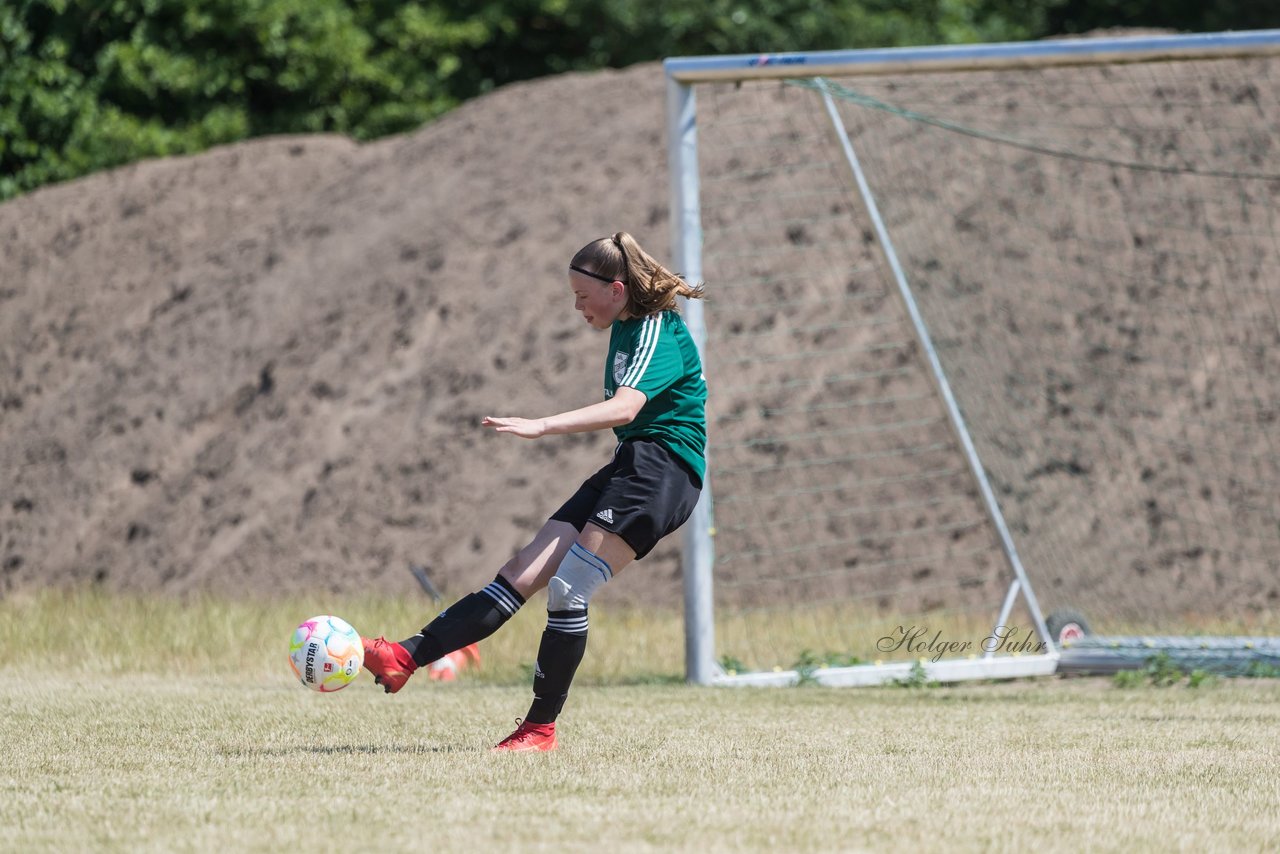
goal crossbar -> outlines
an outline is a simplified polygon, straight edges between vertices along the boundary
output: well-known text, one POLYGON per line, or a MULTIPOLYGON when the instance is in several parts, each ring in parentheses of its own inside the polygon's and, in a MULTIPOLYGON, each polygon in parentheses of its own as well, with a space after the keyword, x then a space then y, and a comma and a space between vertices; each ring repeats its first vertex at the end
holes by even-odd
POLYGON ((929 73, 1125 63, 1259 56, 1280 54, 1280 29, 1241 32, 1022 42, 810 52, 670 58, 664 61, 664 70, 669 79, 684 84, 745 79, 781 79, 802 77, 929 73))

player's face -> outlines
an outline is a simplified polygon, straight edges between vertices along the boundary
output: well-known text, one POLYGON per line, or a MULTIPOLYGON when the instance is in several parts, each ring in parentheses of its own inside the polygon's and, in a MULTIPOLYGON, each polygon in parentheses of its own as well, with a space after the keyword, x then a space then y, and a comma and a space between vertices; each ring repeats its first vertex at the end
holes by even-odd
POLYGON ((625 287, 619 282, 605 283, 574 272, 570 272, 569 281, 575 300, 575 309, 581 313, 589 324, 598 329, 608 329, 622 312, 625 306, 625 287))

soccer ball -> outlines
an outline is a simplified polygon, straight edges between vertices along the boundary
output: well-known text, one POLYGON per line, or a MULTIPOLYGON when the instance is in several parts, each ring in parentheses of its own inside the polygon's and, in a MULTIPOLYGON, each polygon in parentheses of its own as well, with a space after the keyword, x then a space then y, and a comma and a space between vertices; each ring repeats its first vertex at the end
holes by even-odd
POLYGON ((363 666, 363 647, 360 635, 350 624, 338 617, 325 615, 313 617, 300 624, 294 632, 291 640, 289 658, 291 667, 303 685, 314 690, 327 693, 339 690, 353 682, 363 666))

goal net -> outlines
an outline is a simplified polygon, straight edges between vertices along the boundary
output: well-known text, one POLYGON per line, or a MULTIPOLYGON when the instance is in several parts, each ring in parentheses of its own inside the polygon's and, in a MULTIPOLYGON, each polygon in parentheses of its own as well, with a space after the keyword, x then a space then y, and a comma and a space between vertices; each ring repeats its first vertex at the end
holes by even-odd
POLYGON ((708 299, 691 320, 705 325, 704 356, 709 388, 709 500, 687 536, 691 676, 699 681, 875 680, 1052 672, 1058 629, 1067 616, 1106 634, 1260 633, 1280 627, 1280 154, 1280 32, 668 61, 676 256, 684 271, 706 279, 708 299))

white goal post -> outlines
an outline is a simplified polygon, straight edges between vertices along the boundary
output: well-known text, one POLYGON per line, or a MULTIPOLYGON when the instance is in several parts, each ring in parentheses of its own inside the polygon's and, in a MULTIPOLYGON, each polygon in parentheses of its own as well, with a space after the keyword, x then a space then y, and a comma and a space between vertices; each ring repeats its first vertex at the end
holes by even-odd
MULTIPOLYGON (((1059 665, 1050 605, 1088 605, 1128 630, 1155 609, 1145 583, 1204 588, 1200 602, 1261 597, 1280 537, 1265 526, 1279 508, 1261 494, 1280 481, 1280 459, 1262 434, 1280 399, 1251 317, 1280 305, 1231 253, 1262 269, 1280 257, 1271 208, 1280 198, 1280 157, 1267 142, 1280 124, 1280 107, 1253 65, 1223 77, 1204 64, 1280 57, 1280 31, 666 59, 672 258, 685 278, 708 281, 708 302, 687 301, 683 309, 708 371, 710 440, 706 489, 684 535, 687 679, 693 683, 729 685, 865 685, 1048 675, 1059 665), (1219 286, 1221 279, 1258 282, 1256 304, 1219 286), (757 653, 773 634, 794 634, 801 649, 757 653), (1035 644, 1002 643, 1013 619, 1035 644), (719 647, 720 621, 740 639, 736 648, 719 647), (847 630, 835 649, 815 655, 816 645, 847 630), (1179 489, 1174 511, 1151 496, 1179 489), (1238 380, 1246 361, 1258 381, 1238 380)), ((1190 614, 1185 601, 1169 599, 1168 613, 1190 614)))

